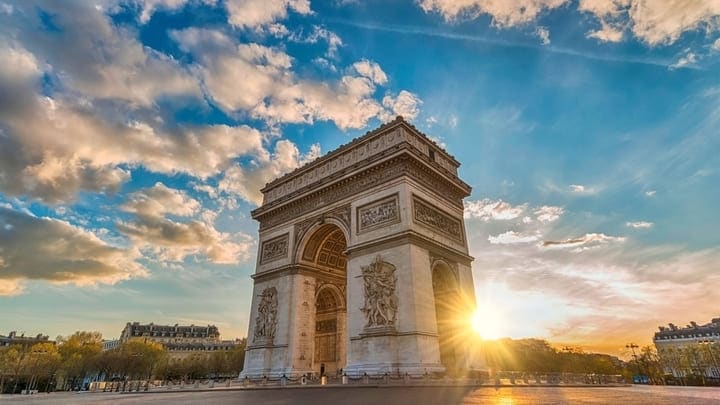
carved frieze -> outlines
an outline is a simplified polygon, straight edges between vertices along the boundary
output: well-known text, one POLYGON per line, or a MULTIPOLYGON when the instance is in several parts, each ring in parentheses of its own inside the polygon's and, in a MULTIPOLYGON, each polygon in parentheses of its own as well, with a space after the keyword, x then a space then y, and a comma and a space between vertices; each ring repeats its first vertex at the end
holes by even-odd
POLYGON ((254 341, 272 342, 275 336, 277 326, 278 306, 278 299, 276 287, 270 287, 264 289, 260 296, 260 300, 258 306, 258 312, 255 321, 254 341))
POLYGON ((463 233, 462 224, 460 220, 449 215, 437 208, 413 195, 413 217, 415 221, 424 225, 435 231, 446 235, 460 242, 463 242, 463 233))
POLYGON ((373 262, 366 266, 361 267, 361 275, 356 277, 363 279, 364 299, 364 305, 361 311, 365 314, 367 321, 365 328, 382 327, 393 327, 396 322, 398 307, 398 301, 396 290, 397 278, 395 274, 395 266, 384 261, 381 256, 377 256, 373 262))
POLYGON ((454 204, 462 207, 462 198, 467 194, 451 184, 447 180, 428 170, 424 170, 407 158, 401 157, 369 169, 332 186, 323 189, 302 199, 272 211, 270 215, 260 214, 256 218, 260 220, 260 228, 262 229, 285 223, 314 210, 320 209, 335 202, 352 196, 403 175, 408 175, 427 187, 429 191, 454 204))
POLYGON ((289 239, 289 233, 285 234, 267 241, 263 242, 261 250, 261 257, 260 262, 261 264, 288 257, 289 239))
POLYGON ((394 223, 400 222, 399 207, 397 194, 392 196, 376 201, 357 208, 357 227, 358 233, 374 229, 394 223))

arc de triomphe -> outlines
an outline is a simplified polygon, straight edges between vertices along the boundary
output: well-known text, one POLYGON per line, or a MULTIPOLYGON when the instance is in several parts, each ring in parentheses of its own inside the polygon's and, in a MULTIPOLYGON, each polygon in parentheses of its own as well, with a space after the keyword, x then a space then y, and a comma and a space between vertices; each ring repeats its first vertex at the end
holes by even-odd
POLYGON ((259 223, 259 247, 244 369, 240 378, 293 377, 308 373, 336 374, 341 370, 349 376, 391 374, 455 373, 477 367, 468 355, 466 319, 475 307, 474 289, 463 218, 463 200, 472 189, 457 176, 459 162, 410 124, 400 117, 308 164, 269 183, 263 189, 264 203, 251 214, 259 223))

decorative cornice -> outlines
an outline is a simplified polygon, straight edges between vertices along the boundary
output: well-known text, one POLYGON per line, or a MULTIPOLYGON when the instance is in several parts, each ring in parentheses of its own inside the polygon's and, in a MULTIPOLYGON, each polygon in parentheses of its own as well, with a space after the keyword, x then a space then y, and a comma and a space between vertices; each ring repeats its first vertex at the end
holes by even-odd
POLYGON ((347 247, 346 253, 349 260, 355 256, 374 253, 378 251, 382 251, 392 247, 401 246, 410 243, 424 248, 430 251, 437 252, 453 262, 470 266, 474 258, 465 253, 447 246, 440 245, 435 241, 428 237, 412 230, 406 230, 367 242, 347 247))
POLYGON ((251 275, 251 277, 257 285, 257 283, 265 282, 285 276, 290 275, 298 274, 315 277, 315 278, 329 283, 342 285, 346 282, 346 278, 344 275, 332 274, 315 267, 303 264, 292 264, 265 271, 251 275))
POLYGON ((291 191, 305 186, 338 170, 362 160, 396 143, 404 141, 409 143, 429 157, 433 164, 457 178, 457 169, 461 164, 443 148, 400 116, 393 121, 382 125, 378 128, 365 134, 313 161, 268 183, 261 190, 264 195, 264 204, 274 201, 291 191))
POLYGON ((253 218, 260 221, 261 230, 289 221, 305 214, 332 204, 402 176, 414 178, 430 192, 462 209, 462 199, 470 194, 471 188, 461 181, 448 181, 449 179, 421 162, 414 153, 404 148, 396 155, 354 174, 307 194, 286 203, 260 207, 252 212, 253 218))

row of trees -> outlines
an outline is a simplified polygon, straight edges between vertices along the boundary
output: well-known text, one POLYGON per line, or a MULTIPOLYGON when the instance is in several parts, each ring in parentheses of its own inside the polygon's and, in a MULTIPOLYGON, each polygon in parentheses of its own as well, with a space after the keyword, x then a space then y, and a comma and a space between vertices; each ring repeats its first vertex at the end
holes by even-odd
POLYGON ((487 365, 490 369, 534 373, 581 373, 586 374, 590 373, 612 375, 624 374, 626 370, 625 363, 616 357, 604 354, 586 353, 580 349, 566 347, 560 350, 554 347, 548 341, 537 339, 502 339, 495 341, 486 341, 482 343, 481 350, 487 365))
POLYGON ((15 393, 25 389, 45 391, 77 389, 88 379, 118 380, 189 379, 235 376, 242 370, 245 346, 244 341, 231 350, 215 352, 211 354, 196 354, 190 355, 181 360, 172 360, 163 346, 157 343, 137 341, 129 341, 114 349, 106 351, 102 351, 102 335, 97 332, 86 332, 82 331, 67 337, 58 337, 56 344, 51 342, 43 342, 32 344, 17 344, 0 348, 0 393, 15 393))

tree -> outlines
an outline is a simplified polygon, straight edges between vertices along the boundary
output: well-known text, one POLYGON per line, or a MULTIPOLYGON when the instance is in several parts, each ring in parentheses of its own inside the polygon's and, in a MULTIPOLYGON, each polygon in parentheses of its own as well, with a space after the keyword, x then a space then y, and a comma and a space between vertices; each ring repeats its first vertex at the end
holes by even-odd
POLYGON ((81 381, 91 372, 95 371, 95 365, 97 356, 102 352, 102 334, 99 332, 77 331, 73 335, 58 338, 59 353, 62 359, 62 370, 64 377, 64 386, 69 382, 71 388, 75 388, 79 381, 81 381))

